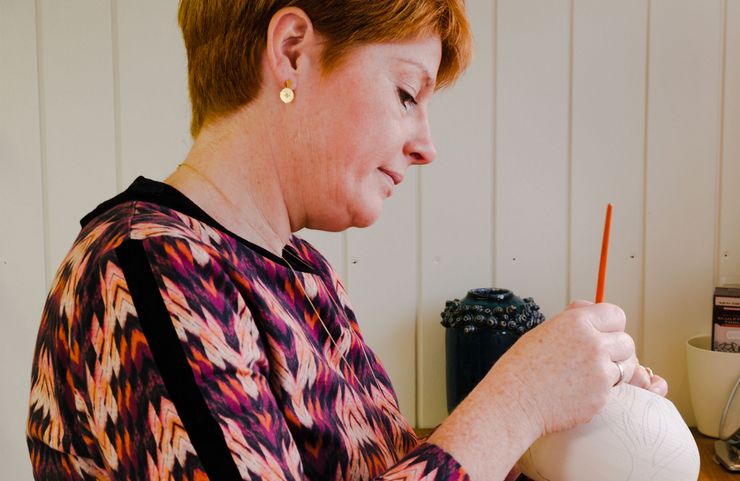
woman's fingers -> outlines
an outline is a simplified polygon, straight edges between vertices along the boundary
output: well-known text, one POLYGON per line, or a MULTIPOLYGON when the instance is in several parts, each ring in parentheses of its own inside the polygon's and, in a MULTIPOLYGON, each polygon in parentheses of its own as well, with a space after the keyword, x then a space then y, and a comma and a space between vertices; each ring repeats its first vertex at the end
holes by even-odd
POLYGON ((647 389, 650 387, 652 380, 655 376, 651 376, 650 372, 645 367, 638 364, 638 366, 635 370, 633 375, 628 383, 640 388, 647 389))
POLYGON ((635 354, 635 347, 633 339, 627 334, 623 332, 600 333, 602 341, 602 349, 604 358, 608 365, 607 369, 612 373, 608 378, 613 380, 612 384, 615 385, 619 383, 630 381, 633 377, 638 364, 635 354))
POLYGON ((613 379, 612 385, 615 386, 622 383, 627 383, 633 375, 637 365, 629 359, 625 360, 617 361, 610 361, 610 368, 614 373, 611 379, 613 379))
POLYGON ((623 310, 619 307, 613 304, 605 303, 601 303, 588 306, 589 320, 596 329, 602 332, 620 332, 625 330, 626 322, 626 316, 623 310))
POLYGON ((653 375, 651 383, 648 389, 652 392, 664 397, 667 395, 668 389, 668 385, 666 381, 661 377, 657 375, 653 375))
POLYGON ((605 303, 594 304, 593 302, 582 300, 574 300, 567 307, 565 311, 586 308, 596 309, 590 311, 592 314, 589 319, 596 329, 603 332, 609 332, 624 331, 626 324, 626 316, 624 312, 620 307, 613 304, 605 303))
POLYGON ((594 303, 589 301, 583 300, 573 300, 566 308, 566 310, 575 309, 589 306, 593 304, 594 303))
POLYGON ((611 361, 619 361, 624 364, 628 363, 637 366, 637 360, 635 356, 635 346, 634 341, 630 335, 624 332, 610 332, 602 334, 604 349, 611 361))
POLYGON ((603 344, 603 349, 610 362, 608 368, 613 374, 614 384, 631 380, 635 374, 638 364, 635 354, 635 347, 633 339, 624 332, 626 321, 626 316, 623 310, 615 305, 605 303, 595 304, 589 301, 581 300, 574 300, 565 310, 581 310, 588 312, 588 320, 595 329, 600 331, 603 344))
POLYGON ((660 376, 654 374, 645 367, 639 364, 630 380, 630 384, 641 388, 646 389, 659 395, 665 397, 668 390, 667 382, 660 376))
POLYGON ((629 379, 629 383, 637 387, 645 389, 664 397, 666 396, 668 389, 668 385, 664 378, 658 375, 656 375, 648 368, 639 364, 639 362, 636 357, 630 360, 634 363, 635 367, 633 374, 629 379))

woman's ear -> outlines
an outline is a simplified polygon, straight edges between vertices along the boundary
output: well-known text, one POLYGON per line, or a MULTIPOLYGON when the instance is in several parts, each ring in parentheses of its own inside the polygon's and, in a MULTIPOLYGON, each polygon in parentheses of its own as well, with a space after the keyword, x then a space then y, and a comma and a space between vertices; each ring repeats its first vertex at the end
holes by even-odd
POLYGON ((277 11, 272 18, 268 28, 266 54, 265 59, 277 85, 282 86, 289 80, 294 88, 298 85, 301 67, 306 65, 305 60, 310 60, 310 56, 316 51, 318 40, 309 17, 304 11, 296 7, 287 7, 277 11))

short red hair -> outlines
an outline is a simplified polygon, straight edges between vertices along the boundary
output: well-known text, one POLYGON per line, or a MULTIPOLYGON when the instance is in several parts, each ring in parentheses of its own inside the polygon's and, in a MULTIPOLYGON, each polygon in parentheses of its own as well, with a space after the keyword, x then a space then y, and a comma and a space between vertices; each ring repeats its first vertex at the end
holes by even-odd
POLYGON ((261 81, 260 64, 266 45, 267 29, 274 14, 282 8, 292 6, 302 9, 312 21, 314 29, 327 40, 322 54, 322 68, 327 72, 336 67, 349 51, 363 44, 399 41, 430 33, 439 34, 442 45, 442 56, 437 78, 437 88, 452 84, 468 65, 471 54, 471 35, 468 21, 465 15, 464 0, 180 0, 178 21, 182 31, 188 59, 189 89, 192 107, 191 133, 195 138, 206 123, 234 111, 254 99, 259 92, 261 81))

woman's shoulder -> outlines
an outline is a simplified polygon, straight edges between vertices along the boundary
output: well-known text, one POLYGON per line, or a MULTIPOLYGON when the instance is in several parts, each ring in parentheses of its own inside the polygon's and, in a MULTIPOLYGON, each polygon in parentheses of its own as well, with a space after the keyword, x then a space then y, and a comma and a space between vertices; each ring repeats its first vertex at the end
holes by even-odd
POLYGON ((52 281, 47 298, 47 305, 49 312, 58 310, 56 306, 67 304, 94 308, 100 305, 102 295, 119 282, 123 259, 119 258, 120 248, 129 241, 141 241, 151 253, 156 252, 160 257, 168 253, 178 255, 185 250, 191 255, 207 256, 216 260, 228 255, 234 249, 229 247, 230 240, 214 229, 172 209, 150 202, 139 200, 125 200, 114 205, 109 205, 95 215, 86 217, 82 228, 69 250, 61 261, 52 281))
POLYGON ((138 177, 126 190, 101 203, 81 220, 82 229, 76 243, 83 241, 84 245, 103 253, 113 250, 128 239, 143 240, 157 238, 181 239, 222 250, 233 243, 229 235, 207 216, 202 210, 183 194, 167 184, 142 177, 138 177))
POLYGON ((143 240, 158 238, 182 239, 187 241, 218 248, 222 247, 227 238, 217 230, 189 216, 171 208, 152 202, 140 200, 128 200, 110 207, 100 214, 89 219, 83 226, 73 247, 80 246, 86 249, 95 251, 101 255, 114 250, 122 243, 130 239, 143 240))

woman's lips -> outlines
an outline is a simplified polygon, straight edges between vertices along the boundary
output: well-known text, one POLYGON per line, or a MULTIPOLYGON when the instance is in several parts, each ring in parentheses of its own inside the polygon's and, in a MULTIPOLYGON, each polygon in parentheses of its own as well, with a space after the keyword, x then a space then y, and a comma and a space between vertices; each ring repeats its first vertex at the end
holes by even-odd
POLYGON ((379 168, 379 170, 385 174, 389 177, 390 177, 394 185, 397 185, 401 183, 403 179, 403 175, 383 168, 379 168))

